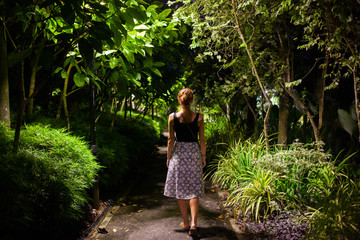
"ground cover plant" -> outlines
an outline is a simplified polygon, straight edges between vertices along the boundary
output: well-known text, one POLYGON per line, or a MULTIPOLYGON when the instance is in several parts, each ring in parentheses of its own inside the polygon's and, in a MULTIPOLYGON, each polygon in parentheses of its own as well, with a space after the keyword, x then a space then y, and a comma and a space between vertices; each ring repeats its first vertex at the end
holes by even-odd
POLYGON ((359 206, 359 181, 356 177, 347 175, 347 163, 352 156, 351 155, 341 161, 324 150, 316 144, 304 144, 296 142, 284 150, 274 147, 271 152, 264 151, 264 142, 248 140, 236 142, 231 145, 225 155, 220 155, 217 165, 217 169, 212 177, 214 183, 218 184, 229 192, 225 205, 233 207, 235 215, 238 219, 238 223, 244 231, 260 238, 279 239, 300 239, 311 238, 315 239, 330 238, 335 239, 343 235, 346 239, 353 239, 359 232, 359 223, 357 213, 359 206))

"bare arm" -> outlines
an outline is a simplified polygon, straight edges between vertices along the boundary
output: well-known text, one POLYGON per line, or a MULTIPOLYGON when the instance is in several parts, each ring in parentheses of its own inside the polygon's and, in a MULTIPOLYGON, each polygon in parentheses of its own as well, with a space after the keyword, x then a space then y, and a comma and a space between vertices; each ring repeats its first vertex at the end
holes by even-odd
POLYGON ((206 142, 205 137, 204 120, 204 115, 202 114, 200 114, 198 123, 199 129, 199 138, 201 153, 202 157, 203 167, 207 166, 206 165, 206 142))
POLYGON ((169 163, 173 147, 175 141, 174 128, 174 118, 172 113, 169 117, 168 124, 168 130, 169 134, 168 138, 167 153, 167 167, 169 167, 169 163))

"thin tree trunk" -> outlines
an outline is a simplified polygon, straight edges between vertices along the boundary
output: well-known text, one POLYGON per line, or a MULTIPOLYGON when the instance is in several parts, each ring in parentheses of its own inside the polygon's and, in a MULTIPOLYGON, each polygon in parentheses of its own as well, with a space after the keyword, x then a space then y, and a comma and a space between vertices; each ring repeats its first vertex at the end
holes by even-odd
POLYGON ((9 89, 8 73, 7 56, 7 43, 5 37, 5 31, 4 26, 2 21, 0 19, 0 121, 5 122, 10 128, 10 110, 9 89))
POLYGON ((318 90, 318 94, 319 110, 318 130, 319 131, 321 131, 323 125, 324 107, 324 99, 325 85, 325 81, 327 70, 329 59, 329 52, 327 51, 325 58, 324 65, 320 82, 318 90))
POLYGON ((245 45, 246 51, 250 60, 252 67, 253 73, 255 76, 265 99, 269 105, 264 120, 264 132, 266 143, 266 150, 269 151, 269 144, 268 125, 268 121, 270 116, 270 112, 272 107, 272 103, 266 92, 258 74, 257 69, 253 60, 252 55, 250 51, 244 36, 241 29, 239 21, 237 15, 237 9, 235 5, 235 0, 232 0, 232 7, 236 24, 237 31, 244 45, 245 45))
POLYGON ((352 70, 353 74, 354 93, 355 103, 355 109, 357 118, 358 128, 359 133, 358 140, 360 143, 360 110, 359 93, 360 85, 358 80, 356 76, 356 63, 354 67, 355 68, 349 68, 352 70))
POLYGON ((292 97, 294 101, 298 103, 301 108, 306 114, 311 124, 316 142, 320 142, 322 141, 321 139, 320 132, 314 120, 314 116, 312 115, 310 111, 305 105, 299 97, 291 91, 292 90, 284 86, 283 87, 289 95, 291 97, 292 97))
POLYGON ((289 99, 287 94, 285 93, 284 93, 280 95, 279 104, 279 113, 278 132, 278 144, 281 149, 286 149, 287 145, 288 135, 288 127, 289 107, 289 99))
POLYGON ((62 93, 62 99, 64 110, 64 114, 66 119, 67 127, 67 131, 70 132, 70 119, 68 110, 67 101, 67 91, 69 79, 70 74, 72 66, 72 65, 70 62, 67 72, 67 76, 64 80, 64 85, 62 93))
MULTIPOLYGON (((36 76, 38 69, 39 60, 45 45, 45 39, 42 39, 40 43, 39 50, 38 48, 36 52, 35 50, 35 56, 34 65, 33 65, 31 74, 29 90, 28 96, 30 96, 34 93, 36 81, 36 76)), ((32 115, 33 114, 33 110, 34 100, 35 99, 31 98, 28 105, 28 115, 32 115)))
POLYGON ((247 95, 243 95, 249 110, 250 110, 251 114, 252 114, 254 127, 255 131, 255 136, 257 139, 258 135, 258 131, 257 120, 257 115, 254 110, 246 96, 247 95))
POLYGON ((128 108, 127 103, 127 99, 125 96, 124 100, 123 105, 124 103, 124 120, 128 119, 127 118, 127 112, 128 108))

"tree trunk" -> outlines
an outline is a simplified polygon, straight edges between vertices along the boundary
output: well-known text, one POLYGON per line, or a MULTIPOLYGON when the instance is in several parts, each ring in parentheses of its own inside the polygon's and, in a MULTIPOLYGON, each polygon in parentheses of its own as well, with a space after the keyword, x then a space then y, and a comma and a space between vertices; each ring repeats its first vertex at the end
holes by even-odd
POLYGON ((251 104, 253 101, 250 102, 246 96, 247 95, 243 95, 245 100, 248 107, 247 122, 248 122, 247 126, 248 125, 250 129, 254 129, 255 137, 258 138, 258 132, 257 119, 257 115, 254 110, 254 109, 256 106, 256 98, 254 104, 251 104), (251 114, 248 113, 251 112, 251 114))
POLYGON ((226 115, 227 119, 231 122, 231 117, 230 113, 231 109, 230 111, 230 106, 229 102, 226 102, 226 115))
POLYGON ((124 115, 124 120, 128 119, 127 118, 127 112, 128 108, 127 103, 127 99, 125 96, 123 101, 124 115))
MULTIPOLYGON (((280 96, 279 102, 279 106, 278 139, 278 145, 280 149, 287 149, 288 131, 289 106, 289 98, 285 91, 280 96)), ((280 49, 280 55, 285 57, 286 64, 286 68, 284 70, 282 82, 285 84, 290 83, 292 78, 291 74, 290 61, 290 43, 288 37, 287 30, 285 33, 285 37, 288 41, 286 47, 278 27, 276 30, 281 48, 280 49)))
POLYGON ((8 71, 7 60, 7 45, 5 37, 5 31, 4 26, 2 21, 0 21, 0 121, 5 122, 10 128, 10 111, 9 90, 8 71))
POLYGON ((278 132, 278 144, 281 149, 286 149, 287 145, 288 135, 288 127, 289 107, 289 98, 287 94, 283 92, 280 96, 279 103, 279 113, 278 132))
POLYGON ((283 87, 289 95, 291 97, 292 97, 294 101, 298 103, 301 108, 306 114, 309 119, 310 122, 313 129, 313 131, 315 139, 316 142, 320 142, 322 141, 321 139, 320 132, 314 120, 314 116, 312 115, 310 111, 305 105, 301 99, 295 94, 292 91, 292 90, 284 86, 283 87))
MULTIPOLYGON (((41 41, 39 47, 35 53, 34 65, 33 65, 31 74, 29 90, 28 97, 34 94, 36 79, 36 75, 38 70, 38 66, 39 60, 45 45, 45 39, 44 39, 42 40, 41 41)), ((28 104, 28 115, 32 115, 33 114, 33 110, 34 100, 35 99, 31 98, 28 104)))
POLYGON ((269 119, 272 106, 272 103, 266 92, 258 74, 257 69, 253 60, 252 55, 246 41, 241 29, 239 21, 237 15, 237 9, 235 5, 235 1, 233 0, 232 1, 232 7, 235 20, 236 24, 237 31, 244 45, 245 45, 246 51, 250 60, 253 72, 255 76, 265 99, 269 105, 268 110, 267 108, 266 114, 264 120, 264 132, 266 143, 266 150, 269 151, 269 142, 268 125, 268 121, 269 119))
POLYGON ((360 85, 357 77, 356 76, 356 64, 353 70, 352 68, 353 72, 353 76, 354 92, 355 104, 355 108, 357 119, 358 129, 359 133, 358 140, 360 143, 360 110, 359 93, 360 85))
POLYGON ((323 124, 324 106, 324 99, 325 85, 325 81, 326 75, 329 59, 329 52, 327 51, 325 58, 324 65, 321 78, 319 82, 319 85, 317 89, 317 94, 319 105, 319 112, 318 129, 319 133, 321 131, 323 124))

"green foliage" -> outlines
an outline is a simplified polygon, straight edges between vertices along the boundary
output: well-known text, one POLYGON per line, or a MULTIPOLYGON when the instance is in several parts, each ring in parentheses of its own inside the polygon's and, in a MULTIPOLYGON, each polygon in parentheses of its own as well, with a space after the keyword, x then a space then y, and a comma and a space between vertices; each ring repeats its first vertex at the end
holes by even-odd
POLYGON ((321 201, 317 206, 317 208, 311 208, 311 211, 307 214, 309 223, 310 223, 309 235, 308 239, 357 239, 360 232, 360 218, 359 214, 360 208, 360 180, 355 181, 343 179, 335 185, 330 187, 331 194, 324 196, 321 201))
POLYGON ((211 166, 216 169, 212 177, 212 181, 219 184, 223 188, 227 189, 230 194, 226 200, 226 204, 240 210, 243 215, 253 217, 258 221, 260 213, 264 216, 273 211, 275 204, 281 196, 275 191, 274 180, 277 178, 269 171, 266 172, 253 166, 252 160, 259 158, 265 154, 265 140, 261 137, 254 143, 251 138, 243 142, 241 140, 234 142, 230 145, 229 150, 223 155, 219 155, 219 159, 218 164, 211 166))
POLYGON ((97 132, 97 142, 99 150, 98 158, 101 164, 104 168, 100 175, 100 183, 103 191, 110 193, 123 184, 125 177, 131 177, 131 174, 139 168, 146 165, 156 151, 155 146, 160 137, 159 124, 149 118, 143 119, 144 120, 134 119, 124 120, 118 117, 113 128, 110 128, 110 120, 104 116, 98 123, 97 132))
POLYGON ((264 142, 254 142, 249 139, 243 142, 235 142, 224 155, 220 155, 218 165, 212 167, 216 169, 212 177, 213 182, 218 184, 229 192, 225 204, 234 208, 235 216, 243 217, 246 222, 250 219, 257 221, 266 221, 269 215, 292 212, 297 209, 304 213, 298 220, 307 224, 308 228, 308 239, 356 239, 359 233, 360 221, 358 214, 360 207, 360 181, 356 179, 351 180, 347 174, 347 162, 355 155, 353 154, 345 158, 339 163, 338 159, 318 148, 315 143, 311 144, 294 143, 286 150, 274 148, 268 153, 264 152, 264 142))
POLYGON ((100 167, 94 160, 94 157, 82 139, 66 133, 64 129, 54 129, 39 124, 27 126, 22 132, 22 140, 17 152, 9 151, 1 153, 0 172, 5 188, 1 198, 2 205, 6 207, 3 214, 1 226, 4 227, 5 234, 28 234, 36 232, 41 236, 45 234, 57 234, 61 236, 63 232, 73 229, 75 224, 82 218, 88 198, 87 190, 91 187, 100 167))
POLYGON ((253 217, 255 221, 260 221, 260 218, 265 218, 275 210, 279 209, 278 205, 283 201, 283 193, 277 191, 276 186, 276 182, 277 176, 270 171, 266 171, 262 169, 254 169, 251 171, 247 171, 247 173, 239 176, 239 179, 242 183, 240 187, 234 191, 232 191, 227 200, 227 204, 235 207, 241 209, 241 213, 244 217, 247 216, 253 217))
POLYGON ((235 142, 239 139, 243 139, 245 135, 241 127, 228 121, 224 116, 217 116, 216 120, 206 114, 205 125, 205 135, 207 147, 207 159, 212 165, 217 164, 218 160, 218 155, 226 154, 225 153, 230 145, 233 146, 235 142))

